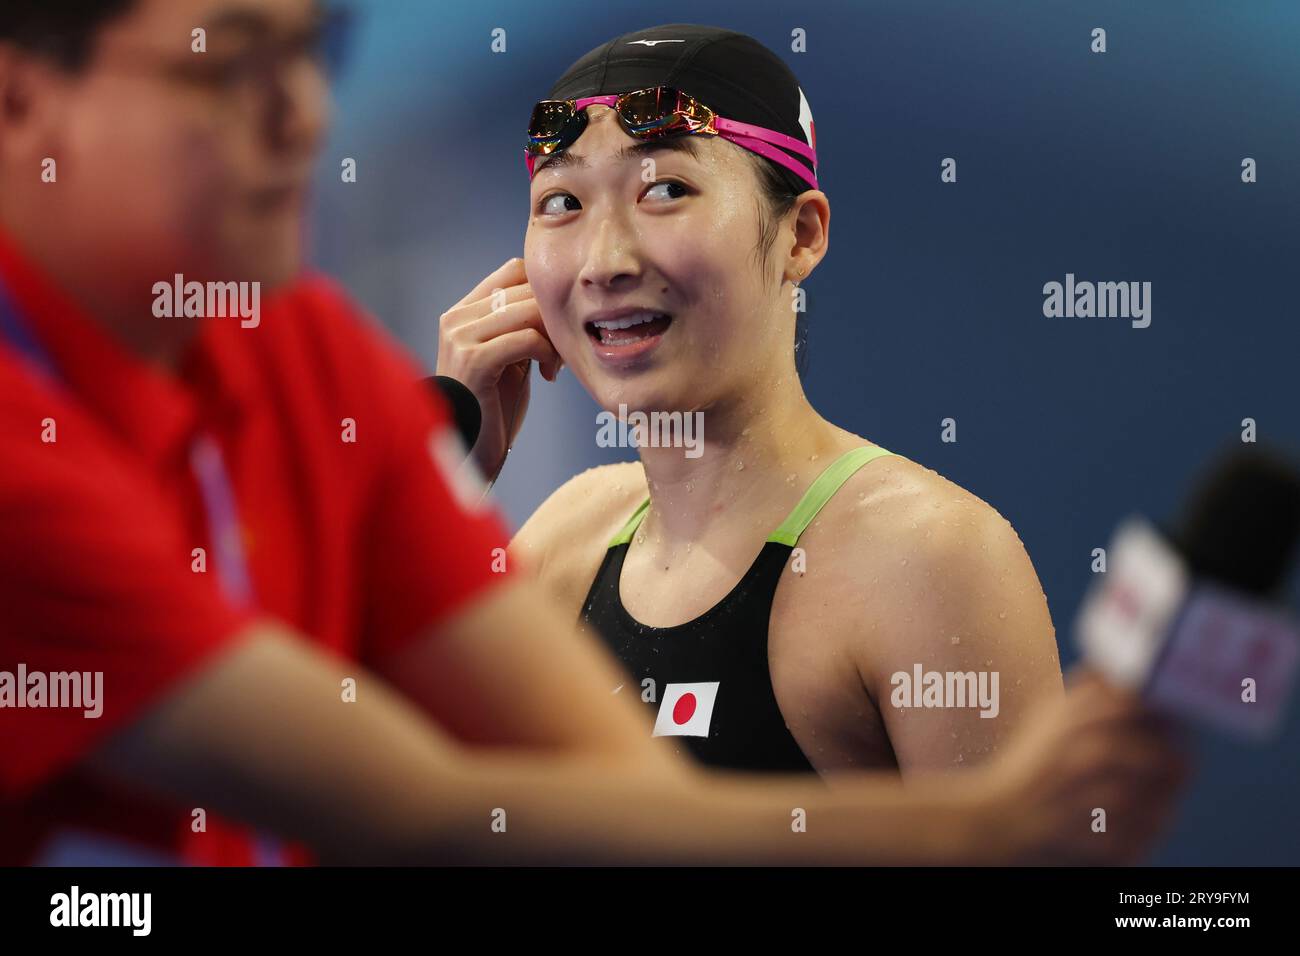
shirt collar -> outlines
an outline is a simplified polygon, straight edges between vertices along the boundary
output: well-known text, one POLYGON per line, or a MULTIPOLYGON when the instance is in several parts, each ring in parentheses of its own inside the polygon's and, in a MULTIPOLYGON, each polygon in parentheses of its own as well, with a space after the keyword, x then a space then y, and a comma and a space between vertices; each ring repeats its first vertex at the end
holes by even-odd
POLYGON ((210 327, 228 322, 209 323, 190 344, 175 373, 141 359, 124 347, 32 261, 11 237, 0 230, 0 277, 10 301, 34 339, 48 355, 63 385, 120 439, 155 464, 182 453, 200 424, 216 424, 212 418, 238 417, 249 409, 257 383, 249 363, 241 360, 226 329, 210 327))

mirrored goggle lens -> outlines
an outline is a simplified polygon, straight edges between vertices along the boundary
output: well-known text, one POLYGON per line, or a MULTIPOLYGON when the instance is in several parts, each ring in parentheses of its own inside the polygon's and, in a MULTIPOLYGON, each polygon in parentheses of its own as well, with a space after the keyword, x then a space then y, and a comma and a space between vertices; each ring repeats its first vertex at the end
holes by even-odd
POLYGON ((712 117, 712 113, 687 94, 670 87, 658 87, 631 93, 622 98, 620 112, 625 122, 633 133, 640 135, 651 135, 690 131, 704 126, 712 117))
POLYGON ((559 146, 568 125, 572 121, 574 114, 571 104, 565 101, 542 101, 535 106, 529 125, 529 149, 534 152, 548 153, 559 146))

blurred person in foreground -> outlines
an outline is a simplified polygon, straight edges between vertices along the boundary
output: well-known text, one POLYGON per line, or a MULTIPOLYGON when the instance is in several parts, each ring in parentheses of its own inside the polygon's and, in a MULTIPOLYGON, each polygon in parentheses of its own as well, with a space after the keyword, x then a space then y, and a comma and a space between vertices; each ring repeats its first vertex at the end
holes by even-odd
POLYGON ((1133 699, 1085 675, 1064 698, 1047 703, 996 759, 957 778, 847 775, 831 789, 798 778, 706 773, 652 747, 643 715, 625 697, 609 695, 619 671, 519 573, 494 573, 493 558, 508 540, 501 518, 456 477, 457 451, 444 407, 417 391, 418 370, 330 281, 302 272, 302 211, 308 172, 327 122, 328 90, 318 53, 329 17, 311 0, 8 0, 0 10, 0 675, 12 675, 0 703, 0 862, 83 862, 96 858, 247 864, 288 862, 925 863, 1112 862, 1138 858, 1166 824, 1184 768, 1166 729, 1133 699), (160 318, 158 283, 261 282, 254 316, 160 318), (67 706, 69 674, 97 687, 95 708, 67 706), (1108 808, 1109 832, 1091 832, 1093 807, 1108 808), (494 807, 509 813, 508 832, 491 832, 494 807), (792 834, 795 807, 817 823, 792 834), (194 28, 206 30, 206 53, 194 52, 194 28))

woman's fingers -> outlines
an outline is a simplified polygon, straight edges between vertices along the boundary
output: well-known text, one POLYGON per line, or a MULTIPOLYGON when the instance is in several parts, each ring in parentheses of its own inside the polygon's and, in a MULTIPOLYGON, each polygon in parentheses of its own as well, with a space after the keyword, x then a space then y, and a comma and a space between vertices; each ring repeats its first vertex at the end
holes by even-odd
POLYGON ((502 307, 522 301, 535 301, 531 287, 527 282, 510 287, 495 289, 487 296, 457 305, 445 312, 439 319, 440 332, 444 337, 457 332, 480 319, 499 311, 502 307))
POLYGON ((498 308, 481 315, 464 319, 451 334, 463 345, 479 344, 503 334, 523 328, 530 327, 544 333, 543 321, 536 301, 530 294, 518 294, 498 308))
MULTIPOLYGON (((533 349, 533 337, 514 338, 509 341, 516 346, 484 348, 495 340, 523 330, 534 330, 545 340, 546 335, 540 311, 529 284, 523 283, 455 307, 441 316, 438 373, 455 377, 471 387, 488 384, 499 380, 502 369, 498 363, 502 355, 509 356, 509 361, 516 361, 517 342, 526 342, 533 349)), ((543 376, 552 382, 563 363, 553 349, 541 349, 542 355, 538 360, 543 376)), ((524 358, 538 358, 530 354, 524 358)))
POLYGON ((489 297, 496 288, 505 289, 527 282, 522 258, 514 257, 487 276, 448 311, 453 311, 463 306, 489 297))
MULTIPOLYGON (((533 328, 550 344, 539 308, 529 286, 525 285, 513 291, 506 304, 480 317, 471 319, 462 324, 457 333, 467 343, 483 344, 508 333, 526 328, 533 328)), ((552 348, 553 360, 539 360, 540 372, 549 381, 554 381, 564 362, 552 348)))
POLYGON ((497 336, 478 347, 485 367, 502 369, 507 365, 525 359, 537 360, 544 370, 554 370, 560 362, 559 355, 544 334, 533 328, 524 328, 497 336))
POLYGON ((524 270, 523 259, 512 258, 482 280, 467 295, 440 316, 438 355, 436 373, 458 379, 477 397, 483 417, 480 435, 472 454, 484 474, 495 475, 503 463, 506 452, 522 424, 528 403, 531 362, 537 360, 543 376, 553 382, 562 362, 546 336, 540 312, 524 270))

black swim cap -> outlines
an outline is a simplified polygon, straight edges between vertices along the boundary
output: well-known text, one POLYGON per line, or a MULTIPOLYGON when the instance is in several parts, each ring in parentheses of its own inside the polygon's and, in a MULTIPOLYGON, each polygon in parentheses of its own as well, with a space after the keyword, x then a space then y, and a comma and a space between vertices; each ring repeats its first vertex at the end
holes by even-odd
MULTIPOLYGON (((624 34, 598 46, 573 63, 552 87, 547 99, 577 99, 588 96, 624 93, 656 85, 673 86, 691 95, 725 118, 759 126, 790 136, 816 149, 812 113, 792 71, 779 57, 752 37, 720 28, 694 24, 667 24, 624 34)), ((798 194, 811 186, 776 163, 772 163, 798 194)), ((804 156, 788 151, 789 156, 816 174, 816 166, 804 156)))

